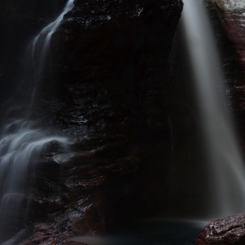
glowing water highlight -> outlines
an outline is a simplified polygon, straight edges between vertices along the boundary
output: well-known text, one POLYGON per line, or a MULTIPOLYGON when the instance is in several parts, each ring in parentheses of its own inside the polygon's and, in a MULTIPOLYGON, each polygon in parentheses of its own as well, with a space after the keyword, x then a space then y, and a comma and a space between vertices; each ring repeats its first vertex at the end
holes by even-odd
POLYGON ((195 83, 198 103, 200 110, 202 124, 208 157, 207 167, 210 169, 209 179, 210 185, 209 196, 203 196, 210 200, 210 218, 238 213, 245 211, 245 173, 243 161, 239 149, 234 132, 232 119, 230 114, 225 95, 226 88, 224 84, 225 80, 221 67, 215 42, 214 35, 205 7, 202 1, 194 0, 184 0, 183 20, 189 55, 193 71, 193 75, 195 83))
MULTIPOLYGON (((49 135, 36 126, 36 122, 29 121, 28 112, 26 118, 9 119, 8 122, 1 131, 0 138, 0 193, 0 244, 15 244, 17 238, 22 232, 21 230, 24 226, 26 216, 28 212, 27 187, 26 189, 28 166, 35 163, 38 159, 44 146, 49 143, 55 141, 62 145, 68 144, 68 139, 61 137, 49 135)), ((34 52, 40 52, 41 56, 34 69, 30 61, 30 67, 27 67, 27 70, 36 69, 40 72, 35 75, 39 75, 43 68, 43 64, 52 35, 57 29, 61 23, 65 14, 69 12, 73 7, 74 0, 69 0, 61 14, 60 14, 56 20, 44 28, 33 40, 31 44, 32 49, 25 54, 25 59, 32 61, 35 61, 34 52)), ((32 103, 37 85, 34 81, 34 85, 32 88, 30 106, 32 103)), ((39 78, 33 80, 39 81, 39 78)))
POLYGON ((33 40, 31 46, 32 44, 32 53, 33 57, 34 57, 37 46, 38 43, 41 42, 41 56, 39 59, 40 61, 38 62, 42 63, 43 62, 52 36, 56 31, 60 25, 64 17, 64 15, 71 11, 74 5, 74 0, 69 0, 66 5, 63 11, 58 17, 58 18, 47 26, 43 28, 43 29, 33 40))

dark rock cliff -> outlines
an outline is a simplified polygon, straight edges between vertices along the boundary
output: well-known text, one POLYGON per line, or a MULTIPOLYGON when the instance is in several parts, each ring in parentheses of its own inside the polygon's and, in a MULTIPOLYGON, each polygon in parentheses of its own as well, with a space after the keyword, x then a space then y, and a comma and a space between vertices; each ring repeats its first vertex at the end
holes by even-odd
MULTIPOLYGON (((65 16, 63 23, 52 38, 50 50, 37 95, 32 110, 32 119, 39 119, 41 126, 53 133, 69 137, 71 143, 65 150, 55 142, 45 147, 38 163, 29 165, 28 179, 30 188, 28 197, 29 211, 26 225, 29 231, 25 244, 69 244, 66 239, 73 236, 89 234, 98 234, 104 231, 108 225, 120 219, 143 213, 147 214, 159 209, 164 203, 167 176, 171 162, 171 128, 168 115, 171 105, 171 61, 170 56, 174 34, 183 6, 181 0, 153 0, 135 1, 102 0, 80 1, 76 0, 74 9, 65 16)), ((21 59, 26 40, 38 32, 64 7, 65 1, 13 1, 1 1, 1 32, 5 34, 1 41, 1 45, 12 46, 12 49, 2 49, 0 68, 1 91, 5 91, 2 97, 2 102, 16 86, 16 78, 11 70, 16 68, 21 59), (11 26, 12 33, 10 33, 7 24, 11 26), (15 57, 14 62, 10 57, 15 57)), ((17 91, 20 100, 24 91, 17 91)), ((26 85, 31 86, 26 78, 26 85)), ((22 113, 18 110, 14 114, 22 113)))

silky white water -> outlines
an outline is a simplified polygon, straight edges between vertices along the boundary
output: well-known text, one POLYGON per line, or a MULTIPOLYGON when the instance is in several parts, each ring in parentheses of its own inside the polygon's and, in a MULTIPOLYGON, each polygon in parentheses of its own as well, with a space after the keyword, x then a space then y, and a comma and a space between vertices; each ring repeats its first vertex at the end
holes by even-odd
MULTIPOLYGON (((68 144, 68 139, 53 135, 47 135, 44 131, 37 127, 35 122, 29 120, 28 112, 26 118, 10 119, 8 121, 1 131, 0 140, 0 179, 1 183, 0 190, 0 244, 15 244, 13 236, 16 232, 20 234, 19 230, 24 226, 25 217, 28 211, 26 183, 27 172, 29 164, 32 164, 36 162, 44 146, 49 143, 54 141, 59 143, 61 146, 68 144)), ((69 12, 73 7, 74 0, 69 0, 62 12, 55 21, 44 28, 33 40, 30 45, 32 48, 24 55, 26 59, 32 60, 36 64, 34 69, 31 62, 26 62, 32 65, 26 68, 27 70, 36 69, 39 71, 36 75, 40 75, 52 35, 57 29, 61 23, 65 14, 69 12), (35 57, 35 52, 41 54, 39 58, 35 57)), ((33 82, 33 85, 30 101, 30 106, 35 95, 38 78, 33 82)))
MULTIPOLYGON (((32 53, 33 57, 35 56, 35 52, 37 48, 37 44, 40 42, 41 42, 41 57, 39 57, 39 60, 38 65, 41 66, 44 61, 48 47, 49 47, 50 41, 53 34, 57 29, 60 25, 63 19, 64 15, 71 11, 74 5, 74 0, 69 0, 66 5, 62 13, 59 15, 57 19, 42 29, 42 30, 33 40, 31 44, 32 48, 32 53)), ((38 50, 39 51, 40 53, 40 50, 38 50)), ((35 59, 34 62, 35 64, 35 59)))
POLYGON ((45 64, 45 59, 49 50, 50 41, 52 36, 56 31, 62 22, 63 19, 65 15, 66 14, 70 11, 71 11, 74 5, 74 0, 68 0, 68 1, 61 14, 52 22, 41 30, 41 31, 32 41, 30 45, 30 51, 32 58, 32 65, 35 73, 35 81, 32 93, 31 105, 35 96, 37 87, 40 79, 44 64, 45 64))
POLYGON ((245 173, 243 160, 240 153, 233 127, 232 118, 229 111, 227 100, 225 94, 225 80, 219 58, 214 36, 207 12, 202 1, 198 0, 184 0, 184 10, 182 15, 189 58, 191 62, 193 76, 195 83, 197 100, 199 107, 205 143, 204 147, 208 156, 206 165, 209 170, 208 180, 210 184, 209 190, 207 190, 208 195, 203 194, 203 198, 208 199, 210 204, 207 208, 209 212, 210 218, 220 217, 236 213, 244 213, 245 209, 245 173))

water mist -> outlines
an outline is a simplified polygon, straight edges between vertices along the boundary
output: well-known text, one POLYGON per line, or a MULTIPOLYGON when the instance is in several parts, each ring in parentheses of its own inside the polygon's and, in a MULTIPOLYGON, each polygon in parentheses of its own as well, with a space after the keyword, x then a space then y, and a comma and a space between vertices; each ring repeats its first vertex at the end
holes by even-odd
POLYGON ((209 218, 215 218, 245 211, 245 174, 243 160, 239 150, 234 131, 232 119, 225 93, 225 80, 218 54, 218 51, 215 45, 215 40, 208 14, 202 1, 194 0, 184 0, 184 9, 182 17, 184 31, 186 38, 187 47, 193 75, 193 79, 195 82, 196 96, 200 111, 205 145, 204 147, 208 156, 206 165, 209 170, 209 177, 210 188, 208 196, 203 197, 208 199, 210 204, 208 207, 209 218))
MULTIPOLYGON (((26 67, 27 71, 22 73, 27 75, 29 71, 35 69, 31 72, 35 75, 32 82, 33 86, 30 91, 26 96, 26 101, 28 101, 30 105, 25 117, 17 118, 9 118, 1 130, 0 141, 0 179, 1 183, 0 190, 0 244, 14 244, 18 243, 18 236, 22 236, 25 221, 28 210, 28 205, 26 179, 29 164, 32 164, 36 162, 43 148, 46 144, 54 141, 61 145, 64 145, 68 143, 67 138, 49 135, 39 128, 36 122, 29 119, 32 102, 36 94, 36 90, 43 67, 51 38, 53 33, 57 30, 63 19, 64 15, 72 9, 74 0, 69 0, 62 12, 55 21, 45 27, 41 31, 32 41, 28 46, 30 47, 24 55, 25 62, 30 65, 26 67)), ((18 107, 18 100, 16 103, 18 107)))

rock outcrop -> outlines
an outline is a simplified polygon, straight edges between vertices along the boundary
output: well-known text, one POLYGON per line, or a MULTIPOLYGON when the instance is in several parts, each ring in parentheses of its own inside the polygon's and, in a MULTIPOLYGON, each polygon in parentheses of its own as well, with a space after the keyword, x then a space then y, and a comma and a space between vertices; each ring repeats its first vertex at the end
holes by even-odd
POLYGON ((244 97, 245 69, 245 54, 244 17, 245 10, 244 7, 244 3, 241 1, 217 0, 211 0, 215 5, 215 10, 217 15, 218 13, 223 29, 225 30, 225 34, 230 41, 230 46, 232 46, 236 53, 230 56, 232 58, 224 65, 230 72, 230 80, 232 80, 232 84, 230 87, 230 95, 232 106, 234 113, 236 123, 236 127, 239 133, 239 139, 242 144, 243 150, 245 145, 245 133, 244 129, 245 123, 244 97), (233 63, 233 69, 231 65, 229 70, 229 64, 233 63), (239 61, 239 66, 236 61, 236 60, 239 61))
POLYGON ((245 242, 245 215, 243 214, 237 214, 239 215, 230 216, 222 219, 218 219, 208 224, 203 230, 199 236, 195 244, 196 245, 243 245, 245 242))
MULTIPOLYGON (((55 142, 46 146, 38 162, 29 166, 27 180, 30 187, 28 198, 29 208, 25 232, 26 241, 22 244, 69 244, 66 239, 73 236, 101 234, 107 226, 117 219, 128 217, 138 212, 156 209, 164 203, 165 183, 171 161, 171 129, 168 116, 169 107, 171 103, 170 76, 171 61, 170 56, 173 38, 183 5, 181 0, 112 1, 96 1, 75 1, 74 9, 66 15, 58 31, 53 35, 50 48, 51 52, 47 60, 37 96, 33 102, 32 119, 39 119, 40 127, 45 128, 51 133, 66 136, 70 139, 70 145, 65 149, 55 142)), ((18 29, 26 26, 34 33, 41 29, 50 17, 45 15, 45 11, 35 19, 35 14, 28 3, 34 1, 25 1, 26 11, 19 1, 14 1, 9 4, 5 1, 7 11, 17 10, 14 14, 8 16, 15 25, 18 21, 18 29)), ((27 32, 23 32, 16 48, 17 61, 21 60, 20 50, 27 32)), ((12 75, 5 70, 9 67, 3 59, 3 83, 12 75)), ((46 1, 40 2, 40 9, 47 7, 46 1)), ((24 109, 17 109, 11 115, 20 114, 24 109)), ((18 98, 22 99, 22 91, 17 91, 18 98)), ((30 86, 28 77, 24 82, 26 86, 30 86)), ((59 7, 63 6, 63 0, 59 7)))

